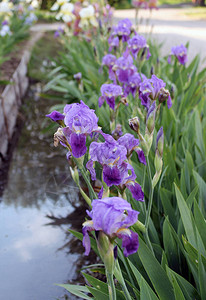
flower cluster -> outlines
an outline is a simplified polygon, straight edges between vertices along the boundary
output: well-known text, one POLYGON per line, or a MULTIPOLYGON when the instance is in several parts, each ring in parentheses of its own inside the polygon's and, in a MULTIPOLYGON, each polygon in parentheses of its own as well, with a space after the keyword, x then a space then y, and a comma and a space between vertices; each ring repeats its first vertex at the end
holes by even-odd
POLYGON ((59 20, 61 19, 67 24, 68 28, 72 29, 74 35, 78 35, 81 33, 85 34, 90 37, 90 31, 95 31, 102 19, 105 24, 111 22, 112 14, 113 16, 113 11, 110 5, 103 6, 98 3, 89 4, 88 2, 76 1, 72 4, 70 0, 57 0, 50 9, 53 11, 57 11, 56 19, 59 20))
POLYGON ((144 195, 140 185, 135 182, 136 176, 133 167, 128 163, 127 158, 131 155, 133 151, 137 152, 139 159, 141 163, 146 164, 144 154, 140 147, 138 147, 139 143, 139 140, 134 138, 134 136, 130 134, 126 134, 118 139, 117 141, 112 138, 112 136, 102 133, 106 141, 102 143, 92 142, 89 149, 90 159, 87 163, 86 167, 90 171, 92 180, 96 180, 96 174, 94 166, 94 163, 97 162, 101 164, 103 168, 103 179, 109 188, 113 185, 119 186, 119 187, 123 192, 126 186, 131 192, 134 198, 138 201, 143 201, 144 195))
MULTIPOLYGON (((122 87, 122 98, 128 97, 131 93, 134 99, 138 95, 142 105, 148 110, 153 101, 157 100, 161 103, 167 101, 168 108, 172 107, 172 103, 169 91, 165 89, 166 83, 154 75, 149 79, 142 73, 138 72, 138 64, 140 64, 142 60, 148 60, 151 55, 146 39, 142 36, 136 33, 129 19, 122 19, 112 30, 108 40, 110 53, 105 55, 102 59, 102 66, 108 67, 109 79, 114 83, 110 84, 103 84, 101 88, 101 96, 99 99, 100 108, 105 100, 112 109, 115 109, 115 97, 121 95, 116 93, 117 88, 119 92, 122 87), (116 53, 120 43, 122 43, 123 50, 120 57, 118 57, 110 52, 114 51, 116 53)), ((124 102, 128 105, 128 101, 124 102)))

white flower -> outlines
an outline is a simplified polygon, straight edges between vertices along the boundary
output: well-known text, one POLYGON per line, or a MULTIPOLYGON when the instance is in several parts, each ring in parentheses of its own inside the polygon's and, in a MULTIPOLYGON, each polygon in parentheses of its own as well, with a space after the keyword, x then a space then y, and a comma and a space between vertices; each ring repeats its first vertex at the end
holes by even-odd
POLYGON ((91 5, 89 5, 89 6, 80 10, 79 14, 81 18, 79 25, 79 27, 82 27, 87 26, 91 24, 92 26, 97 27, 98 25, 95 15, 95 10, 93 6, 91 5))
POLYGON ((57 10, 63 5, 71 1, 69 0, 57 0, 53 5, 51 8, 52 11, 56 11, 57 10))
POLYGON ((12 3, 7 0, 2 0, 4 1, 0 2, 0 13, 10 14, 12 10, 13 6, 13 3, 12 3))
POLYGON ((61 17, 65 23, 70 22, 74 20, 75 19, 75 15, 73 14, 74 6, 72 3, 66 3, 62 5, 58 14, 57 13, 56 19, 58 19, 58 21, 61 17))

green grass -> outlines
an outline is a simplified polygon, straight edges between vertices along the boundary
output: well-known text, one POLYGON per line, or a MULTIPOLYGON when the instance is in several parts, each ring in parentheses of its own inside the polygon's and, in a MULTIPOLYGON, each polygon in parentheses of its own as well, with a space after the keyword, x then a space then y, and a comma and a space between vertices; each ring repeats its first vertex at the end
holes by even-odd
POLYGON ((165 4, 170 5, 174 5, 182 3, 191 3, 192 5, 192 1, 190 0, 158 0, 158 5, 161 5, 165 4))
POLYGON ((187 15, 189 17, 196 19, 206 19, 206 7, 200 7, 196 8, 190 8, 187 12, 186 10, 185 15, 187 15))
POLYGON ((58 53, 62 48, 62 45, 59 39, 55 39, 54 36, 54 32, 48 32, 44 34, 44 35, 35 45, 32 51, 32 53, 30 61, 28 67, 28 73, 30 78, 37 80, 42 80, 42 81, 46 80, 47 76, 48 73, 51 67, 50 65, 52 60, 53 60, 57 57, 58 53))

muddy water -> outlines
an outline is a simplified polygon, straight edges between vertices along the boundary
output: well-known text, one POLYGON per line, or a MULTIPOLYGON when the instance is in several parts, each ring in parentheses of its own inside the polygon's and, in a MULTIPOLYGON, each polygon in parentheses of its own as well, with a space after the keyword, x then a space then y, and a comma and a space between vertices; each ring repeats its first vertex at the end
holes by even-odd
POLYGON ((1 178, 0 183, 2 190, 0 206, 0 283, 1 299, 10 300, 42 300, 63 299, 77 299, 68 294, 67 298, 65 290, 53 284, 64 283, 75 281, 79 276, 79 268, 86 263, 81 243, 71 236, 68 232, 68 227, 81 231, 81 224, 85 214, 85 209, 79 199, 79 192, 70 177, 68 165, 62 148, 54 148, 52 142, 52 134, 42 134, 41 124, 45 121, 45 115, 52 103, 38 97, 38 86, 33 85, 27 94, 20 117, 24 119, 24 125, 16 147, 12 155, 11 161, 7 164, 8 170, 1 170, 1 178))

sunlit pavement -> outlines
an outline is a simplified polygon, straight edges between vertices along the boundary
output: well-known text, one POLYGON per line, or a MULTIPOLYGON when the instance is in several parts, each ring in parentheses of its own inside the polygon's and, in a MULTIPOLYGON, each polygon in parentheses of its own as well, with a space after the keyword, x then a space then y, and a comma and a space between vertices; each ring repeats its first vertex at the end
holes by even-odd
MULTIPOLYGON (((188 56, 190 62, 199 52, 203 60, 206 56, 206 8, 205 11, 205 19, 199 20, 196 18, 192 18, 187 14, 190 10, 190 8, 178 9, 168 9, 160 8, 162 9, 154 10, 151 12, 147 10, 140 10, 138 18, 140 24, 138 28, 138 32, 144 34, 149 37, 152 32, 152 39, 159 43, 163 43, 162 50, 162 55, 166 55, 170 53, 171 47, 175 45, 186 44, 189 40, 189 47, 188 56)), ((135 12, 134 8, 129 10, 115 10, 115 19, 116 21, 123 18, 127 18, 131 19, 134 24, 135 22, 135 12)), ((201 67, 206 67, 206 61, 204 61, 201 67)))

